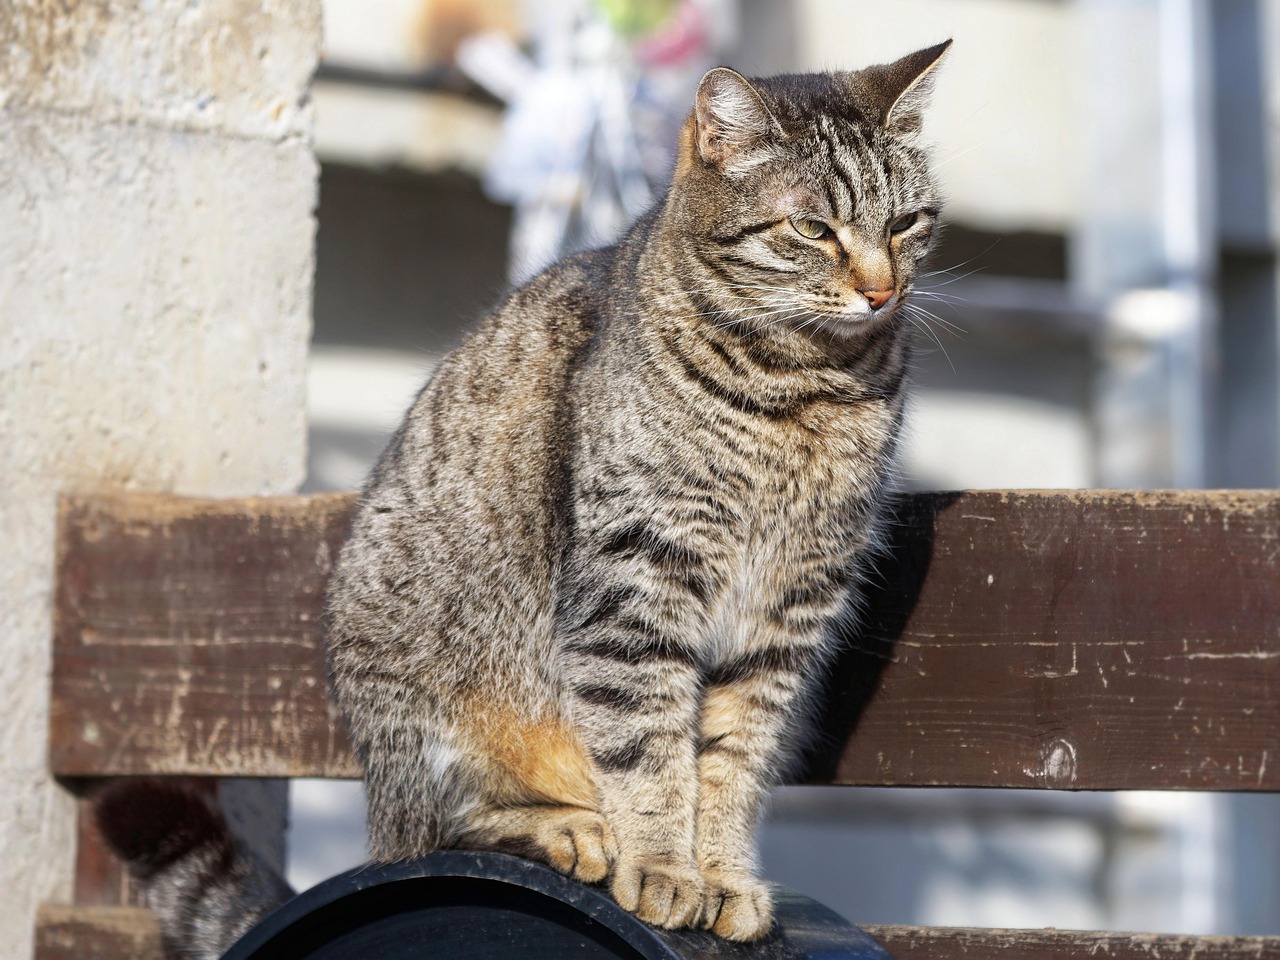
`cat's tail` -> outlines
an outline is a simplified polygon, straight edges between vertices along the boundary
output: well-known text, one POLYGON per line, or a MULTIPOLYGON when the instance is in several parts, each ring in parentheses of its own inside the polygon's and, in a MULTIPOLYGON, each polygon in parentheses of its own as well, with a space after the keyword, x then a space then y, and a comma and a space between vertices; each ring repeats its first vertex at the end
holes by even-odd
POLYGON ((187 785, 159 779, 118 780, 101 792, 95 800, 96 819, 106 843, 144 885, 151 908, 159 917, 162 935, 170 955, 187 960, 216 960, 254 923, 294 895, 288 884, 234 836, 222 814, 208 798, 187 785))

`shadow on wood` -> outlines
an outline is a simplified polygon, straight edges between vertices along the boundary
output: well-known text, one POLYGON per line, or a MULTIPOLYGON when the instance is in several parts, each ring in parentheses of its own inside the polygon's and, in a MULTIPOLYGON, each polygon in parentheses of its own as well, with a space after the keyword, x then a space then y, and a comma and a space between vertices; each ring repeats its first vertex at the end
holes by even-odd
POLYGON ((928 575, 933 552, 935 524, 938 513, 962 496, 958 493, 945 492, 897 499, 882 554, 868 575, 864 590, 864 605, 857 620, 841 636, 837 655, 827 671, 816 728, 818 736, 809 753, 799 782, 827 783, 836 781, 841 758, 861 716, 880 687, 881 675, 894 656, 893 647, 906 628, 928 575))

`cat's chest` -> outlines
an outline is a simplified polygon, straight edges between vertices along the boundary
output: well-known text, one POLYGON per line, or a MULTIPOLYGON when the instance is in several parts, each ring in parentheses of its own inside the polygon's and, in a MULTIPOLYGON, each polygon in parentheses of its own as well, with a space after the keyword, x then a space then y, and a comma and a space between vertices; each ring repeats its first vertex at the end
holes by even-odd
POLYGON ((762 418, 737 426, 737 430, 722 428, 704 435, 704 452, 709 461, 719 460, 740 468, 736 474, 724 474, 720 492, 741 502, 757 540, 765 535, 758 531, 810 521, 824 523, 837 522, 842 511, 879 481, 892 454, 897 427, 896 418, 889 404, 878 402, 859 404, 814 403, 792 418, 773 420, 762 418))
POLYGON ((740 472, 723 472, 717 495, 723 498, 730 520, 707 534, 717 543, 725 589, 722 595, 725 617, 752 600, 769 603, 787 594, 817 566, 843 563, 865 542, 868 501, 878 498, 889 463, 896 424, 891 410, 877 405, 867 409, 813 410, 806 423, 772 424, 756 433, 751 456, 740 460, 740 472))

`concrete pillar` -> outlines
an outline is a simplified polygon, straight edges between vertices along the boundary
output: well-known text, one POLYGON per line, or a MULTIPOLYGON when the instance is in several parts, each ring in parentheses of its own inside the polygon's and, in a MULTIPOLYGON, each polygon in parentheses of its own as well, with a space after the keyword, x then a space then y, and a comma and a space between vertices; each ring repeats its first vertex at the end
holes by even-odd
POLYGON ((70 897, 73 803, 46 773, 47 701, 55 497, 60 490, 116 488, 210 495, 276 494, 295 490, 304 471, 304 372, 309 332, 317 167, 311 147, 312 117, 306 90, 320 45, 320 0, 154 0, 144 3, 7 1, 0 3, 0 544, 0 874, 0 941, 7 956, 30 956, 34 906, 70 897))

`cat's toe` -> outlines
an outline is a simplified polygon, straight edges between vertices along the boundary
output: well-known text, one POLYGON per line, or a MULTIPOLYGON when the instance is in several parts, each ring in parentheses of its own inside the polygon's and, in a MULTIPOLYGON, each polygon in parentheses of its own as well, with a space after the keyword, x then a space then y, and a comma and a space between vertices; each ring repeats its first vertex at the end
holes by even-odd
POLYGON ((638 859, 623 859, 615 866, 611 887, 615 900, 624 908, 650 924, 671 929, 690 926, 696 923, 702 909, 706 886, 700 875, 694 868, 638 859))
POLYGON ((537 839, 545 850, 550 866, 585 883, 599 883, 608 876, 616 855, 616 846, 611 830, 601 815, 587 811, 580 811, 550 821, 540 830, 537 839))
POLYGON ((773 914, 772 896, 767 886, 752 877, 712 872, 705 873, 707 890, 700 918, 699 925, 726 939, 738 941, 755 941, 767 935, 772 926, 773 914))

